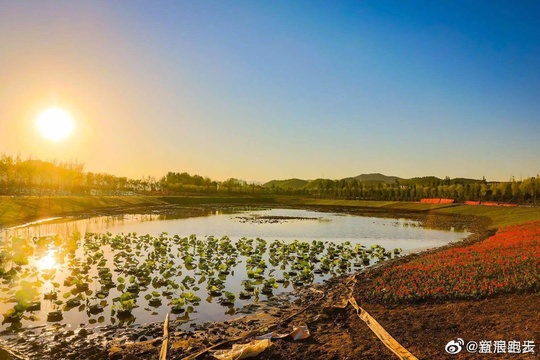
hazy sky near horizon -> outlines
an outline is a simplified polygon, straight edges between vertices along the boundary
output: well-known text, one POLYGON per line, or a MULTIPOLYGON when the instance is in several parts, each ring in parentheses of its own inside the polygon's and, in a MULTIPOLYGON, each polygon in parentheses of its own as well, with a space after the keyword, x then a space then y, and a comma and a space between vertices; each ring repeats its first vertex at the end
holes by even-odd
POLYGON ((87 170, 131 177, 161 176, 170 171, 194 173, 220 180, 232 177, 260 181, 288 178, 339 178, 373 172, 408 177, 429 175, 504 180, 540 174, 540 5, 534 1, 41 1, 0 1, 0 153, 84 162, 87 170), (51 106, 63 107, 75 118, 76 130, 70 138, 56 144, 40 137, 33 127, 38 113, 51 106))

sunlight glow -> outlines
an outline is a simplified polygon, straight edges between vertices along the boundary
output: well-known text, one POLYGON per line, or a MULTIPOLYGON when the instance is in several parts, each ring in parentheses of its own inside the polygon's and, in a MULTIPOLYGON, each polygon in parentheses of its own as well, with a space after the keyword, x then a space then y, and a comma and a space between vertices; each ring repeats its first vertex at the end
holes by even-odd
POLYGON ((46 110, 38 116, 36 126, 40 134, 46 138, 55 141, 59 141, 68 137, 73 131, 75 126, 72 118, 65 110, 58 108, 51 108, 46 110))
POLYGON ((57 262, 55 256, 55 252, 51 249, 46 255, 37 262, 37 266, 40 271, 51 270, 57 266, 57 262))

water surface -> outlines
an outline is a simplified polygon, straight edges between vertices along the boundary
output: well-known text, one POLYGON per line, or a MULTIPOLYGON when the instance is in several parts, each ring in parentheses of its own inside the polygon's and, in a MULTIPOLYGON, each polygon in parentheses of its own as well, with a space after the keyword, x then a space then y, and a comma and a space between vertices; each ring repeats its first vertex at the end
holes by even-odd
MULTIPOLYGON (((201 301, 185 303, 185 311, 173 316, 196 322, 225 320, 235 315, 242 306, 258 301, 264 301, 283 292, 293 291, 295 287, 304 286, 327 279, 334 273, 345 273, 360 269, 361 256, 356 253, 377 245, 391 254, 396 247, 408 253, 439 246, 462 239, 468 235, 464 232, 424 229, 419 221, 368 217, 292 209, 267 209, 235 213, 212 211, 207 216, 177 219, 173 216, 161 214, 105 216, 82 219, 59 219, 3 230, 0 239, 7 246, 17 238, 27 239, 27 246, 33 247, 27 263, 18 267, 18 273, 11 283, 3 281, 0 312, 5 313, 16 305, 22 290, 29 291, 33 301, 40 301, 41 310, 25 312, 20 322, 3 324, 2 329, 8 329, 56 323, 46 316, 51 311, 62 310, 62 319, 55 322, 73 327, 83 324, 96 325, 141 323, 162 320, 171 309, 171 302, 182 294, 191 293, 201 301), (131 312, 131 316, 118 316, 118 297, 125 293, 128 286, 141 284, 145 277, 155 280, 141 287, 133 294, 136 307, 131 312), (104 288, 99 276, 99 269, 109 268, 114 285, 105 296, 95 296, 104 288), (245 289, 246 280, 255 286, 257 294, 250 299, 240 299, 238 294, 245 289), (284 279, 272 289, 271 294, 261 294, 264 281, 284 279), (70 283, 70 276, 88 284, 88 288, 78 292, 76 285, 70 283), (123 238, 130 245, 115 243, 114 235, 132 234, 123 238), (235 299, 224 306, 225 291, 235 294, 235 299), (57 300, 44 300, 44 294, 58 291, 57 300), (211 296, 212 280, 218 284, 219 295, 211 296), (75 298, 81 300, 77 306, 66 307, 66 301, 75 298), (315 273, 325 263, 332 263, 330 271, 315 273), (214 248, 205 248, 209 235, 215 244, 214 248), (89 309, 91 305, 103 307, 96 313, 91 313, 89 309), (252 248, 251 255, 244 253, 248 242, 252 248), (192 257, 194 266, 185 263, 186 256, 192 257), (300 280, 300 274, 309 270, 313 272, 300 280), (255 279, 249 277, 248 273, 258 269, 255 279), (91 237, 91 233, 110 234, 102 237, 91 237), (151 303, 158 293, 161 304, 151 303), (150 275, 140 276, 141 269, 150 271, 150 275), (283 249, 291 253, 277 257, 283 249), (148 266, 150 257, 158 260, 148 266), (212 265, 201 268, 201 261, 212 265), (265 266, 252 265, 260 260, 265 266), (166 246, 166 254, 162 252, 160 246, 166 246), (229 250, 219 251, 218 246, 229 250), (156 285, 160 279, 164 284, 156 285), (167 269, 161 264, 169 264, 167 269), (276 248, 279 254, 272 253, 276 248)), ((369 253, 372 265, 378 258, 369 253)))

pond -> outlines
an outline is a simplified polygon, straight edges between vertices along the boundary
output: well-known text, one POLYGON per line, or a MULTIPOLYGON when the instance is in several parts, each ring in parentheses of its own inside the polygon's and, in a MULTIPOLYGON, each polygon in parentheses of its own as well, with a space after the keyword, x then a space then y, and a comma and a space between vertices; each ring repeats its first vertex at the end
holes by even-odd
POLYGON ((349 273, 397 256, 439 246, 465 238, 469 234, 462 231, 446 231, 423 228, 421 222, 405 219, 379 218, 293 209, 256 209, 245 211, 209 211, 207 216, 184 218, 161 214, 102 216, 83 219, 57 219, 4 230, 0 235, 3 246, 0 256, 0 276, 2 280, 0 311, 5 316, 1 329, 9 332, 34 326, 59 324, 74 327, 84 324, 91 327, 111 324, 124 325, 160 321, 171 311, 172 317, 190 323, 224 320, 236 316, 241 308, 254 302, 271 300, 275 297, 315 283, 319 283, 337 274, 349 273))

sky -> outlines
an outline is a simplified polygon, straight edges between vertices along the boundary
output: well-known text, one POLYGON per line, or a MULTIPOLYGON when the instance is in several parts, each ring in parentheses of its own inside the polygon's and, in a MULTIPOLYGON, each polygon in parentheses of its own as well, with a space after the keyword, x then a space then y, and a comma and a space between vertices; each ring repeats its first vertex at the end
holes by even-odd
POLYGON ((219 180, 233 177, 253 181, 293 178, 340 178, 376 172, 408 178, 427 175, 505 180, 540 174, 540 5, 534 1, 142 1, 18 1, 0 0, 0 153, 51 160, 84 162, 86 170, 138 178, 145 176, 161 177, 169 171, 197 174, 219 180), (74 118, 75 130, 69 138, 55 143, 44 138, 34 129, 37 116, 49 107, 62 107, 74 118))

